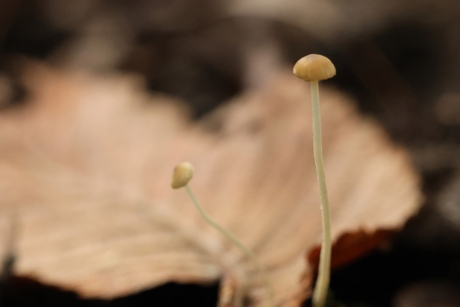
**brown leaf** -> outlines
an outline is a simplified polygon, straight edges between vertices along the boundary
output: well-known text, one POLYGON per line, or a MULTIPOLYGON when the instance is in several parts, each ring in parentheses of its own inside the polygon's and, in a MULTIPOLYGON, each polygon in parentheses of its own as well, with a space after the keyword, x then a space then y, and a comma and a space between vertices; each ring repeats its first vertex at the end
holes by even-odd
MULTIPOLYGON (((372 232, 367 232, 363 230, 358 230, 345 233, 339 236, 337 240, 333 243, 331 263, 332 269, 337 268, 349 262, 365 255, 374 250, 390 239, 395 232, 395 230, 378 229, 372 232)), ((317 273, 319 262, 321 248, 320 244, 308 252, 308 260, 311 267, 317 273)))
MULTIPOLYGON (((199 123, 190 123, 185 107, 170 98, 145 94, 141 80, 126 76, 97 76, 80 72, 64 72, 33 64, 25 70, 26 81, 31 91, 30 101, 22 108, 0 114, 0 171, 3 175, 0 184, 1 217, 14 208, 18 213, 20 226, 18 274, 35 276, 42 281, 77 291, 82 296, 110 298, 127 294, 170 281, 208 283, 224 277, 222 305, 231 303, 236 292, 250 297, 249 306, 266 306, 267 292, 251 262, 235 247, 201 219, 184 192, 169 189, 174 165, 187 159, 195 165, 195 176, 190 184, 198 198, 215 219, 233 232, 258 255, 267 269, 275 290, 276 301, 281 306, 298 306, 308 296, 313 273, 305 259, 305 252, 320 243, 321 227, 318 190, 312 155, 311 126, 308 85, 289 74, 283 74, 271 88, 244 94, 199 123)), ((344 96, 324 87, 322 93, 325 161, 329 187, 334 239, 346 232, 361 229, 371 232, 381 229, 398 229, 418 208, 420 201, 417 178, 404 151, 390 144, 384 133, 370 120, 360 118, 344 96)))

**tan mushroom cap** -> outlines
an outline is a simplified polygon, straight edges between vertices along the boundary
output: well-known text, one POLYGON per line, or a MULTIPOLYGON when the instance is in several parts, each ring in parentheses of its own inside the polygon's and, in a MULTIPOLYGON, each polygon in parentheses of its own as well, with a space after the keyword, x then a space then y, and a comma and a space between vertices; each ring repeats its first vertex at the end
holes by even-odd
POLYGON ((335 67, 331 61, 326 57, 318 54, 310 54, 298 60, 293 69, 293 73, 298 77, 307 81, 319 81, 328 79, 333 77, 336 73, 335 67))
POLYGON ((194 168, 192 164, 188 162, 182 162, 175 167, 173 172, 173 176, 171 185, 173 189, 178 189, 183 187, 187 185, 190 180, 192 179, 194 172, 194 168))

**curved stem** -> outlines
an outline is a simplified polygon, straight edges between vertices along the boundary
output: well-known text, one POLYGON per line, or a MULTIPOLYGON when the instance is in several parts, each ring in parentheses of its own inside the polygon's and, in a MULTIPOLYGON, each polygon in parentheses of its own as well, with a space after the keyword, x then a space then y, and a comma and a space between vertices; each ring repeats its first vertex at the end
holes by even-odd
POLYGON ((313 144, 314 156, 320 193, 322 217, 323 237, 320 258, 318 276, 313 295, 313 307, 323 307, 325 303, 329 286, 330 278, 331 244, 331 231, 329 205, 324 167, 324 163, 322 149, 321 110, 320 112, 319 87, 318 81, 314 82, 310 82, 312 104, 313 126, 313 144))
POLYGON ((274 292, 270 282, 267 276, 266 271, 262 264, 258 260, 256 255, 249 249, 241 243, 233 233, 225 229, 216 222, 204 209, 199 203, 196 198, 190 187, 187 184, 185 187, 187 192, 193 203, 200 213, 204 219, 226 237, 239 247, 241 251, 247 255, 252 261, 259 271, 262 279, 266 286, 269 291, 270 299, 270 306, 273 307, 275 306, 274 299, 274 292))

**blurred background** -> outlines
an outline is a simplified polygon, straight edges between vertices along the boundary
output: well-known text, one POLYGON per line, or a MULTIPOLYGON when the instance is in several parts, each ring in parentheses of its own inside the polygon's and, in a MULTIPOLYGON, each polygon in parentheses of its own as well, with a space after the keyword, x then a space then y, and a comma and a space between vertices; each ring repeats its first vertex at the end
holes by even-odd
MULTIPOLYGON (((339 74, 328 83, 353 97, 361 112, 376 119, 394 140, 410 152, 415 166, 422 177, 426 203, 419 215, 410 221, 389 252, 377 252, 335 273, 332 286, 336 299, 350 306, 460 306, 460 120, 460 13, 457 0, 263 0, 0 0, 0 111, 18 107, 26 101, 28 93, 21 81, 18 63, 25 57, 35 59, 56 67, 91 71, 97 74, 120 72, 136 73, 145 78, 149 91, 164 93, 180 98, 192 108, 194 117, 198 119, 246 89, 265 86, 282 67, 289 67, 305 54, 318 53, 328 56, 335 64, 339 74)), ((37 297, 46 298, 49 305, 84 306, 104 304, 139 306, 160 302, 162 297, 174 293, 203 298, 202 306, 214 306, 218 287, 203 287, 168 285, 136 296, 123 298, 114 302, 81 301, 74 295, 41 286, 32 281, 22 281, 3 290, 4 306, 33 306, 37 297)))

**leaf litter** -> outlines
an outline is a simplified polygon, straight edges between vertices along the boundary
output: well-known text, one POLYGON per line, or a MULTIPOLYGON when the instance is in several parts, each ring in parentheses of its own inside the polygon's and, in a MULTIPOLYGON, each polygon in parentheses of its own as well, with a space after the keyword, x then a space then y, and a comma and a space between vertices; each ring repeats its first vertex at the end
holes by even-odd
MULTIPOLYGON (((0 196, 1 226, 8 227, 11 214, 17 215, 19 232, 16 245, 19 258, 15 268, 16 272, 73 291, 84 297, 115 298, 172 281, 182 283, 210 283, 222 279, 220 306, 232 306, 235 297, 244 295, 248 306, 266 306, 267 293, 252 263, 233 246, 202 221, 183 191, 173 191, 170 187, 172 168, 179 162, 188 161, 194 164, 196 172, 190 184, 201 202, 215 219, 233 232, 256 254, 267 268, 279 306, 298 306, 309 296, 315 272, 314 255, 321 238, 319 198, 312 154, 311 122, 308 86, 288 72, 281 72, 272 86, 245 92, 198 122, 192 121, 185 103, 163 95, 148 94, 140 78, 121 74, 95 75, 87 72, 59 70, 36 63, 25 63, 23 69, 24 81, 30 92, 27 104, 0 113, 0 196)), ((339 263, 348 261, 369 249, 378 246, 386 236, 374 241, 373 232, 398 230, 420 207, 419 177, 412 169, 407 152, 393 144, 375 122, 360 116, 346 96, 324 86, 322 90, 323 140, 327 177, 330 196, 333 239, 337 240, 347 233, 349 237, 341 240, 341 248, 333 251, 335 260, 347 247, 359 249, 360 253, 347 253, 339 263), (358 240, 350 238, 350 233, 358 233, 358 240)), ((0 232, 0 242, 7 242, 7 231, 0 232)))

